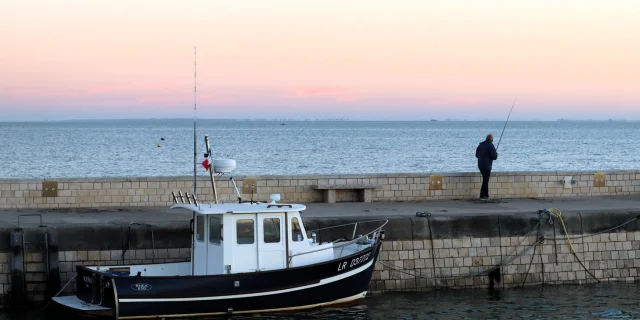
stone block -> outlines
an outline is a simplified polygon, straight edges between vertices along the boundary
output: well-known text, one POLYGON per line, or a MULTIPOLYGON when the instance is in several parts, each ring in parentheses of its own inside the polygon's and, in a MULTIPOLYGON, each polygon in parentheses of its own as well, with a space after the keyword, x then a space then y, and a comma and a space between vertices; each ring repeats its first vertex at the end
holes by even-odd
POLYGON ((389 261, 396 261, 400 259, 399 251, 390 251, 389 254, 389 261))
POLYGON ((403 269, 406 270, 413 270, 415 267, 415 261, 413 260, 404 260, 403 263, 403 269))
MULTIPOLYGON (((136 250, 132 250, 134 255, 134 259, 141 260, 147 259, 146 258, 146 250, 142 249, 138 249, 136 250)), ((178 253, 178 257, 175 258, 179 258, 179 251, 178 253)))
POLYGON ((43 261, 43 257, 42 253, 36 252, 28 252, 24 254, 24 261, 27 262, 41 262, 43 261))
POLYGON ((25 272, 45 272, 46 270, 45 264, 42 262, 28 262, 26 263, 25 264, 25 272))

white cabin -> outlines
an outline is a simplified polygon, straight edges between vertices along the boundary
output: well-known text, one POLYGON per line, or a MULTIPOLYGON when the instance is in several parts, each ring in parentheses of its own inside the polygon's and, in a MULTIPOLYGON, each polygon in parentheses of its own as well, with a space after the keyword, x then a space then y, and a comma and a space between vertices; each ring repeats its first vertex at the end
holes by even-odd
MULTIPOLYGON (((202 204, 176 203, 170 208, 190 210, 195 214, 193 226, 193 247, 190 261, 181 262, 132 265, 96 266, 86 266, 90 269, 144 276, 196 276, 247 273, 290 268, 324 262, 354 254, 374 244, 377 231, 373 231, 371 240, 367 235, 353 240, 340 243, 332 242, 318 243, 314 233, 306 231, 300 214, 306 207, 300 204, 281 204, 274 201, 270 203, 246 203, 202 204)), ((357 222, 352 236, 356 235, 357 222)))
POLYGON ((193 233, 194 239, 194 248, 191 262, 193 275, 208 275, 264 271, 306 265, 334 259, 333 243, 318 244, 307 236, 300 214, 306 207, 300 204, 248 203, 230 203, 226 204, 176 204, 171 207, 192 210, 195 214, 193 233))
MULTIPOLYGON (((315 235, 306 231, 300 213, 306 209, 305 205, 275 203, 281 197, 277 194, 271 195, 271 203, 248 202, 219 204, 215 203, 198 204, 194 195, 186 194, 187 204, 180 192, 178 197, 172 192, 175 204, 171 208, 185 209, 193 212, 195 216, 193 226, 193 247, 190 261, 169 263, 159 263, 122 266, 86 266, 90 269, 144 276, 174 276, 213 275, 256 272, 297 267, 328 261, 353 254, 374 244, 376 235, 381 227, 362 237, 356 238, 357 222, 354 227, 351 241, 340 243, 331 242, 319 243, 315 241, 315 235)), ((236 167, 235 160, 227 159, 216 159, 209 170, 215 196, 214 172, 224 174, 232 171, 236 167)), ((208 150, 206 157, 210 154, 210 150, 207 135, 205 141, 208 150)), ((241 200, 240 194, 236 188, 236 193, 241 200)))

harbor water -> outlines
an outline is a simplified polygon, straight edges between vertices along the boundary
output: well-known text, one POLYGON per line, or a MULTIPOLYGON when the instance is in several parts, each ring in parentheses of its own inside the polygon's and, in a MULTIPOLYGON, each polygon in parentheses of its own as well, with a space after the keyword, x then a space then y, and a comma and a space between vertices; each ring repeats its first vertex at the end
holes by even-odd
MULTIPOLYGON (((502 121, 376 121, 264 121, 242 120, 197 120, 197 162, 203 161, 205 133, 210 136, 215 158, 231 158, 239 161, 234 175, 291 175, 388 173, 477 172, 475 149, 488 133, 494 133, 496 146, 504 125, 502 121)), ((23 179, 110 177, 193 176, 193 120, 179 120, 111 120, 44 122, 0 122, 0 140, 2 147, 0 154, 0 178, 23 179)), ((551 171, 634 170, 640 168, 640 122, 608 121, 572 121, 522 122, 514 121, 508 123, 498 149, 499 158, 494 164, 494 171, 551 171)))
MULTIPOLYGON (((432 292, 382 293, 369 296, 359 305, 341 308, 329 308, 303 312, 280 314, 268 314, 244 316, 198 318, 196 319, 271 320, 314 320, 325 319, 348 320, 383 320, 474 319, 640 319, 640 283, 605 283, 576 286, 538 286, 519 288, 514 288, 493 292, 481 289, 447 290, 432 292)), ((58 319, 57 314, 46 314, 40 309, 25 313, 4 313, 0 315, 0 320, 29 320, 58 319)))

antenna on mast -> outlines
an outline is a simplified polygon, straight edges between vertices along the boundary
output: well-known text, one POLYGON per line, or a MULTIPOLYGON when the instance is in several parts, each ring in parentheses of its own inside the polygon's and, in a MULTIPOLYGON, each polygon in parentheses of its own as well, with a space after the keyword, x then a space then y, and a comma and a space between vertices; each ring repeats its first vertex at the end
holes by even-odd
POLYGON ((195 198, 197 187, 196 188, 197 181, 197 147, 196 138, 197 140, 196 129, 196 91, 197 93, 196 86, 196 46, 194 46, 194 151, 194 174, 193 193, 195 198))
MULTIPOLYGON (((197 186, 196 188, 197 180, 197 159, 196 128, 196 47, 194 44, 194 144, 193 148, 194 154, 194 166, 193 195, 195 201, 196 195, 197 186)), ((194 258, 195 246, 195 237, 192 231, 191 258, 191 269, 192 275, 195 275, 195 266, 193 256, 194 258)), ((194 210, 192 213, 192 220, 193 226, 195 226, 196 220, 196 214, 194 210)))

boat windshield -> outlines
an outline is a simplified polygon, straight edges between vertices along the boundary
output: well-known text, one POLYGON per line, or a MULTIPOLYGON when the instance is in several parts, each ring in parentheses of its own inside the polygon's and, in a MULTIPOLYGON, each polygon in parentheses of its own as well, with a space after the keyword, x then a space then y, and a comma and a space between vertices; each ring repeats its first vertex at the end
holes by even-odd
POLYGON ((291 221, 292 223, 292 238, 294 242, 298 242, 303 240, 303 237, 301 229, 298 218, 297 217, 293 217, 291 221))

